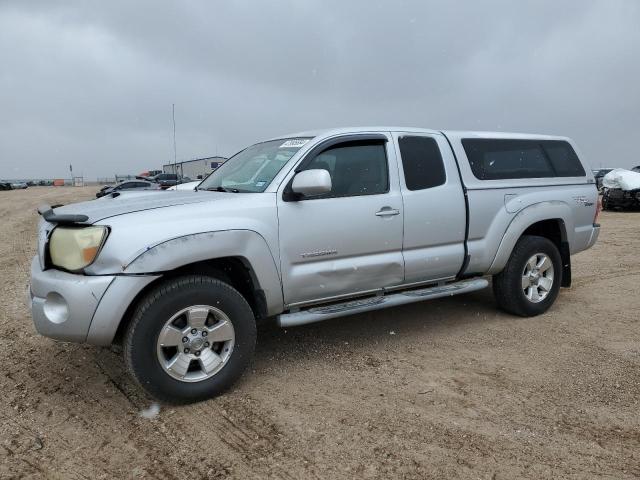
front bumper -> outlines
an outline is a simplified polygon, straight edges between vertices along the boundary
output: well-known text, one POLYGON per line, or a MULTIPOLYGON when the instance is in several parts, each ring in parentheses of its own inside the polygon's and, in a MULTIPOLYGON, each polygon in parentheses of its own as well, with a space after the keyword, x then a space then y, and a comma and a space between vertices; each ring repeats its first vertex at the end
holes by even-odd
POLYGON ((120 322, 129 306, 144 287, 160 276, 153 275, 117 276, 113 275, 91 276, 69 273, 54 269, 43 270, 36 255, 31 264, 31 283, 28 290, 28 301, 36 330, 42 335, 59 340, 74 342, 86 342, 98 345, 108 345, 112 342, 120 322))
POLYGON ((608 189, 605 193, 603 201, 607 204, 607 208, 623 208, 636 209, 640 208, 640 189, 631 190, 613 189, 608 189))
POLYGON ((31 283, 29 289, 29 302, 35 327, 38 332, 45 336, 60 340, 78 342, 85 342, 93 315, 102 297, 116 276, 88 276, 68 273, 54 269, 42 270, 37 256, 32 260, 31 271, 31 283))

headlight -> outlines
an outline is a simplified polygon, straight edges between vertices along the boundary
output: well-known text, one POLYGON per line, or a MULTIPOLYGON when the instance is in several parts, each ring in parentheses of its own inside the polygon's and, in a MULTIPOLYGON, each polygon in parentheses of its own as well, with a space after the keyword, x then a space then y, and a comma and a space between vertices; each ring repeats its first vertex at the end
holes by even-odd
POLYGON ((72 271, 77 271, 91 264, 97 256, 107 236, 108 231, 107 227, 101 226, 92 226, 90 227, 56 227, 52 232, 49 243, 49 251, 51 260, 54 265, 72 271))

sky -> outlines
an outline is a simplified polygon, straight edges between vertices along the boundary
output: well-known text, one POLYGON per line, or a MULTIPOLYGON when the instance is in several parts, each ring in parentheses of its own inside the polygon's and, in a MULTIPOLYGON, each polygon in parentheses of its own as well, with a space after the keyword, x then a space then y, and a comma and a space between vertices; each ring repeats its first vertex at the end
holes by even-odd
POLYGON ((637 148, 640 113, 640 0, 522 0, 384 1, 358 0, 224 1, 24 1, 0 0, 0 178, 69 178, 69 166, 87 179, 137 173, 173 161, 172 103, 175 107, 177 159, 181 160, 218 155, 228 156, 250 144, 286 133, 320 128, 367 125, 413 126, 437 129, 516 131, 572 136, 590 166, 632 167, 640 164, 637 148))

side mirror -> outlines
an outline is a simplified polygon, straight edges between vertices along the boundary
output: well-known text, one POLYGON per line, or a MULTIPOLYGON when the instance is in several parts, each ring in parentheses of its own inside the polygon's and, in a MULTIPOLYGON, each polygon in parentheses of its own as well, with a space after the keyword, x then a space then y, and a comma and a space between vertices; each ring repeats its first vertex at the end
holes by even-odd
POLYGON ((296 194, 307 196, 313 196, 320 195, 331 192, 332 186, 331 177, 328 171, 323 169, 312 169, 299 172, 294 178, 292 184, 292 191, 296 194))

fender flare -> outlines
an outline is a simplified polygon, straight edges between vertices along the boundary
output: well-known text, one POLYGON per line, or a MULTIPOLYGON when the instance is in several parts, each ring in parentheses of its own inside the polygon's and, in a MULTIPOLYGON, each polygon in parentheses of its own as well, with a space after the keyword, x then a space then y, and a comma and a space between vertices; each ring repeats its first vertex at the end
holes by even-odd
POLYGON ((502 238, 495 256, 487 274, 492 275, 499 273, 505 266, 517 242, 524 232, 532 225, 538 222, 548 220, 559 220, 563 227, 562 238, 563 242, 571 243, 573 239, 572 234, 574 230, 573 218, 571 214, 571 208, 565 202, 559 201, 543 201, 526 207, 516 214, 508 226, 502 238))
POLYGON ((170 271, 189 264, 218 258, 231 257, 240 258, 251 271, 257 287, 264 292, 268 315, 280 313, 284 305, 280 273, 272 252, 263 236, 252 230, 236 230, 211 231, 181 236, 162 241, 139 252, 123 266, 123 275, 151 275, 170 271))

